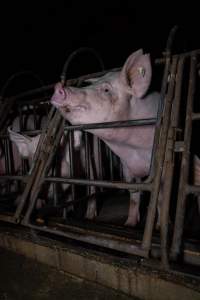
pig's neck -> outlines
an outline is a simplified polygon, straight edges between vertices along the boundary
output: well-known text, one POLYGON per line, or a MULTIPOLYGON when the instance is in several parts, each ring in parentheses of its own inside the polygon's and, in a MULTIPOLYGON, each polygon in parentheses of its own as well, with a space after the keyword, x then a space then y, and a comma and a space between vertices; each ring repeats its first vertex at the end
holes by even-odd
MULTIPOLYGON (((139 126, 120 128, 107 129, 102 130, 100 129, 91 131, 105 142, 112 150, 115 154, 119 156, 124 166, 129 169, 132 177, 139 176, 139 177, 148 175, 151 157, 151 152, 153 145, 155 126, 153 125, 146 126, 139 126)), ((154 93, 149 95, 144 99, 135 99, 131 102, 131 106, 125 119, 127 120, 155 118, 157 113, 158 104, 159 98, 159 94, 154 93)))

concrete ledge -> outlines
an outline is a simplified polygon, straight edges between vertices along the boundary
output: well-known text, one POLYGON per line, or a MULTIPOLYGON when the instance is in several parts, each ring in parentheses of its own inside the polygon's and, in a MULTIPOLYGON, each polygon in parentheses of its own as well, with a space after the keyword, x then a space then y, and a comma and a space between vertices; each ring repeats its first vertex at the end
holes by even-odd
POLYGON ((126 259, 126 260, 102 253, 86 250, 80 247, 73 247, 64 243, 59 242, 45 238, 33 238, 26 232, 23 234, 15 229, 14 232, 10 230, 2 230, 0 233, 0 247, 10 250, 48 265, 72 275, 103 285, 103 286, 112 288, 128 295, 137 297, 141 299, 150 300, 159 300, 163 299, 170 300, 178 300, 176 299, 186 300, 190 299, 195 300, 200 300, 200 280, 188 278, 180 274, 175 274, 171 272, 162 272, 155 269, 139 265, 137 265, 134 261, 126 259))

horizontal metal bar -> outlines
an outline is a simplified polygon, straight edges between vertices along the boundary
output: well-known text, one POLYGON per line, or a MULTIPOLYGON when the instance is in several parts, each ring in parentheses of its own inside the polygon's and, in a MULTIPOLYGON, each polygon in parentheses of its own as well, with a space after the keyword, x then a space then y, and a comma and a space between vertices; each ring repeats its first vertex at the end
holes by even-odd
POLYGON ((192 119, 193 121, 198 120, 200 120, 200 113, 192 113, 192 119))
MULTIPOLYGON (((45 131, 41 130, 29 130, 31 131, 27 130, 29 131, 15 131, 15 132, 23 135, 32 136, 41 134, 41 133, 45 131)), ((5 134, 0 134, 0 138, 5 139, 5 138, 9 138, 9 134, 7 133, 5 134)))
POLYGON ((41 104, 45 104, 49 103, 50 95, 47 96, 47 95, 43 96, 43 97, 41 96, 36 98, 24 100, 18 100, 17 104, 20 106, 20 105, 23 106, 28 105, 26 106, 31 105, 38 105, 38 103, 41 104))
POLYGON ((152 187, 152 183, 127 183, 119 182, 101 181, 97 180, 77 179, 66 178, 50 177, 46 177, 45 180, 46 182, 63 183, 73 184, 86 185, 96 186, 108 188, 113 188, 133 190, 137 189, 138 190, 151 191, 152 187))
MULTIPOLYGON (((92 129, 111 128, 129 127, 134 126, 143 126, 152 125, 156 124, 157 120, 156 118, 152 118, 148 119, 128 120, 123 121, 119 121, 100 123, 83 124, 77 125, 66 125, 64 128, 64 130, 83 130, 92 129)), ((36 130, 20 131, 22 132, 16 131, 16 132, 21 134, 30 135, 40 134, 45 131, 44 130, 44 129, 40 130, 36 130)), ((2 134, 4 135, 0 135, 1 138, 5 138, 9 136, 8 134, 2 134)))
POLYGON ((14 219, 13 215, 11 215, 0 213, 0 221, 2 221, 12 223, 16 223, 14 219))
POLYGON ((186 188, 186 193, 189 194, 194 194, 199 195, 200 193, 200 186, 194 185, 187 185, 186 188))
POLYGON ((134 255, 142 256, 143 257, 147 257, 147 254, 145 250, 141 248, 140 243, 135 241, 129 240, 124 238, 123 240, 117 237, 118 236, 113 237, 113 235, 97 232, 91 231, 87 229, 82 229, 80 228, 67 225, 63 225, 59 224, 58 225, 57 227, 53 227, 54 229, 46 227, 47 226, 38 226, 30 224, 25 223, 22 225, 25 225, 31 228, 36 229, 40 231, 51 233, 56 235, 61 236, 80 241, 99 246, 118 251, 134 255))
POLYGON ((148 119, 129 120, 121 121, 108 122, 100 123, 85 124, 75 125, 69 125, 64 127, 65 130, 83 130, 92 129, 111 128, 127 127, 136 126, 137 126, 155 125, 158 119, 154 118, 150 118, 148 119))
POLYGON ((15 180, 27 182, 28 178, 27 176, 19 175, 0 175, 0 181, 13 180, 15 180))

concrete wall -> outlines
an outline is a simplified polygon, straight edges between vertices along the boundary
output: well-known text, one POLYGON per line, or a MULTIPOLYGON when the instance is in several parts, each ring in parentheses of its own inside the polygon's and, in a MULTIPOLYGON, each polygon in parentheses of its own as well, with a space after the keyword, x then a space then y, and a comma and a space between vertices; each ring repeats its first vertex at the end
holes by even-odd
POLYGON ((186 300, 190 299, 195 300, 200 300, 200 280, 193 278, 187 278, 183 275, 170 272, 162 272, 156 269, 139 265, 134 260, 118 258, 104 253, 99 253, 96 251, 90 251, 83 248, 71 246, 60 242, 43 238, 41 240, 36 236, 31 239, 29 234, 18 234, 5 230, 0 233, 0 247, 2 247, 38 261, 63 271, 74 276, 80 277, 85 279, 122 292, 126 294, 147 300, 158 300, 162 299, 171 300, 178 300, 176 299, 186 300))

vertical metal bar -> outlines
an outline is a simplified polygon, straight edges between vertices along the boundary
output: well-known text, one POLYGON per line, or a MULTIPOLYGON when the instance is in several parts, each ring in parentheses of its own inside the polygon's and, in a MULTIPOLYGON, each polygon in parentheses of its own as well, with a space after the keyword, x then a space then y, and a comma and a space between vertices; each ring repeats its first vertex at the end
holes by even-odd
POLYGON ((48 116, 48 122, 46 126, 47 129, 48 127, 48 131, 49 132, 45 133, 45 128, 40 138, 39 142, 34 158, 30 172, 30 176, 28 181, 25 187, 23 194, 18 197, 19 203, 16 210, 14 217, 15 221, 19 222, 21 214, 27 201, 31 189, 34 183, 35 178, 40 175, 38 172, 40 164, 42 164, 41 157, 43 153, 43 149, 46 145, 45 138, 49 137, 49 133, 54 131, 55 121, 56 123, 58 119, 59 121, 60 116, 58 112, 57 113, 54 107, 52 107, 48 116), (51 122, 49 121, 53 118, 51 122))
MULTIPOLYGON (((73 178, 74 178, 74 131, 70 130, 69 133, 69 151, 70 167, 70 177, 73 178)), ((72 197, 72 201, 76 200, 75 199, 75 188, 74 184, 71 185, 72 197)))
MULTIPOLYGON (((48 150, 48 152, 43 153, 45 154, 44 158, 41 162, 41 163, 38 167, 38 172, 36 173, 35 180, 33 184, 31 192, 30 203, 25 216, 22 223, 26 224, 29 222, 31 214, 35 206, 36 201, 40 190, 41 190, 42 184, 44 183, 44 179, 49 170, 55 151, 57 146, 60 141, 61 137, 63 134, 63 130, 64 122, 59 113, 56 113, 55 117, 54 119, 56 123, 55 126, 53 133, 54 133, 54 142, 47 146, 48 150), (49 147, 51 144, 51 152, 49 147)), ((46 140, 47 144, 49 144, 48 138, 50 138, 50 136, 46 137, 46 140)), ((51 128, 49 128, 47 135, 51 130, 51 128)), ((53 120, 51 124, 54 124, 53 120)), ((44 147, 46 146, 45 144, 44 147)))
MULTIPOLYGON (((50 183, 49 186, 52 184, 53 188, 53 202, 54 206, 57 206, 58 204, 58 199, 57 188, 57 184, 55 183, 50 183)), ((60 164, 60 161, 58 163, 57 155, 55 158, 55 163, 53 167, 52 165, 52 174, 53 176, 57 176, 57 168, 58 170, 57 164, 61 165, 60 164)), ((60 157, 59 159, 60 160, 60 157)))
POLYGON ((110 180, 113 181, 113 157, 112 152, 109 148, 109 160, 110 174, 110 180))
MULTIPOLYGON (((85 140, 85 165, 86 177, 87 179, 90 178, 90 155, 89 150, 90 152, 89 140, 88 133, 86 132, 84 132, 85 140)), ((87 189, 87 195, 91 194, 90 193, 90 187, 88 184, 87 189)))
POLYGON ((34 124, 34 129, 37 129, 37 124, 38 126, 37 120, 36 107, 37 106, 33 105, 33 110, 34 124))
POLYGON ((23 131, 24 127, 23 118, 22 110, 22 106, 20 105, 18 109, 19 111, 19 130, 22 131, 23 131))
POLYGON ((160 100, 158 108, 157 117, 157 121, 155 131, 154 142, 152 152, 150 168, 150 173, 146 182, 149 182, 153 180, 154 174, 155 156, 157 152, 156 149, 158 148, 160 132, 161 128, 161 124, 162 118, 161 119, 164 103, 164 102, 167 90, 168 82, 168 78, 170 70, 171 64, 171 60, 170 51, 168 48, 168 47, 170 44, 169 39, 167 43, 167 51, 165 64, 164 71, 161 88, 160 96, 160 100))
POLYGON ((158 142, 157 156, 155 156, 155 175, 153 188, 148 208, 148 211, 146 220, 144 233, 142 243, 142 247, 148 254, 151 247, 151 242, 154 224, 157 202, 161 184, 161 180, 162 170, 164 161, 164 157, 166 146, 167 140, 168 126, 169 128, 170 115, 173 97, 174 91, 175 80, 176 72, 178 57, 175 57, 172 62, 168 92, 165 102, 163 117, 163 123, 161 127, 161 131, 159 143, 158 142))
POLYGON ((103 173, 102 158, 102 141, 98 138, 97 142, 98 140, 98 170, 99 168, 98 172, 98 176, 101 181, 103 178, 103 173))
POLYGON ((175 223, 171 252, 171 257, 176 260, 179 254, 180 254, 180 250, 183 232, 184 220, 185 212, 186 198, 187 194, 186 187, 188 179, 189 167, 190 150, 190 146, 192 131, 192 122, 193 102, 195 90, 196 82, 196 56, 191 56, 190 60, 191 62, 190 68, 189 85, 187 101, 186 113, 186 117, 184 137, 184 141, 185 147, 184 151, 182 155, 181 169, 181 173, 179 185, 177 205, 175 223))
POLYGON ((180 58, 177 69, 178 69, 176 79, 176 86, 174 100, 171 117, 171 123, 168 134, 166 150, 162 178, 163 178, 162 193, 160 197, 162 196, 161 202, 160 221, 161 222, 160 227, 161 233, 160 231, 161 239, 161 259, 162 263, 165 268, 169 268, 168 255, 168 235, 169 215, 169 211, 171 195, 172 185, 173 180, 174 160, 174 154, 173 152, 174 148, 174 144, 176 137, 176 129, 179 123, 180 108, 181 94, 181 89, 183 76, 184 58, 180 58))
POLYGON ((5 168, 6 174, 10 174, 10 170, 9 155, 9 142, 7 138, 6 138, 4 142, 5 158, 5 168))
MULTIPOLYGON (((19 130, 20 132, 24 130, 26 130, 25 122, 24 118, 25 120, 25 117, 22 111, 22 106, 21 104, 18 108, 19 112, 19 130)), ((22 175, 26 174, 27 169, 26 167, 26 163, 25 161, 21 156, 20 160, 21 158, 21 164, 22 168, 21 169, 22 175)))

